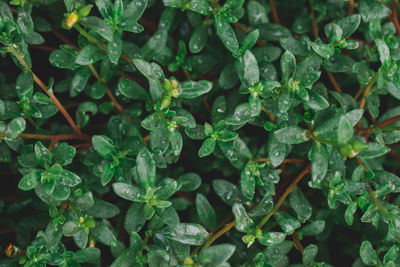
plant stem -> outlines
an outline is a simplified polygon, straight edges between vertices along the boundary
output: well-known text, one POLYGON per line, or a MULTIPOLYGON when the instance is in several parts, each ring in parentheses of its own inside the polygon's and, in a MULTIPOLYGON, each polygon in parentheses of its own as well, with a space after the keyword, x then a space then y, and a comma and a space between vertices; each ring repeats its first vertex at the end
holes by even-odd
POLYGON ((295 230, 293 234, 292 233, 292 238, 297 247, 301 254, 303 253, 304 249, 304 248, 299 239, 295 230))
POLYGON ((262 105, 261 106, 261 110, 267 114, 271 122, 275 123, 276 119, 275 115, 269 111, 262 105))
POLYGON ((235 224, 235 220, 232 221, 226 225, 225 226, 225 227, 213 235, 211 237, 205 244, 202 248, 203 249, 205 249, 209 247, 212 243, 226 232, 230 230, 235 224))
POLYGON ((340 87, 336 80, 331 72, 327 71, 326 72, 327 74, 329 79, 335 90, 335 91, 339 92, 343 92, 343 91, 340 87))
POLYGON ((12 55, 18 60, 20 64, 30 72, 32 73, 34 80, 35 83, 43 89, 53 102, 65 118, 70 125, 74 132, 78 134, 80 133, 80 130, 78 126, 77 126, 72 118, 61 103, 59 101, 53 93, 52 90, 48 90, 48 87, 41 81, 27 64, 26 62, 20 53, 13 48, 11 47, 9 50, 12 55))
POLYGON ((393 123, 400 120, 400 115, 397 115, 397 116, 390 118, 379 123, 373 126, 373 128, 379 128, 384 127, 393 123))
POLYGON ((375 74, 371 79, 363 91, 363 96, 361 100, 359 108, 362 109, 364 108, 365 104, 365 98, 368 97, 369 94, 372 87, 377 80, 377 75, 375 74))
MULTIPOLYGON (((122 107, 109 89, 105 82, 100 76, 97 71, 94 67, 93 64, 90 64, 88 65, 91 71, 97 80, 105 84, 106 88, 106 92, 111 101, 120 113, 123 114, 124 112, 123 107, 122 107)), ((127 115, 127 120, 130 121, 132 120, 127 115)))
MULTIPOLYGON (((257 226, 257 228, 262 228, 262 227, 268 220, 280 207, 288 195, 292 190, 305 175, 310 172, 311 168, 309 163, 303 170, 292 182, 287 188, 278 201, 275 205, 271 212, 266 215, 263 219, 257 226)), ((211 235, 205 244, 202 248, 203 249, 207 248, 208 247, 216 240, 226 232, 230 230, 235 224, 235 220, 234 220, 224 226, 224 228, 217 232, 213 235, 211 235)), ((192 254, 197 254, 199 247, 197 247, 192 254)))
POLYGON ((313 31, 315 39, 318 39, 319 37, 318 25, 315 17, 314 11, 311 5, 311 1, 309 1, 310 9, 310 15, 311 15, 313 31))
POLYGON ((349 0, 348 10, 347 12, 347 16, 349 16, 353 14, 354 6, 354 0, 349 0))
POLYGON ((311 168, 309 163, 303 170, 292 182, 286 189, 277 202, 273 208, 260 222, 257 226, 257 228, 262 228, 265 223, 278 211, 280 207, 283 203, 286 198, 295 186, 300 182, 303 177, 311 171, 311 168))
POLYGON ((34 134, 26 133, 22 133, 17 137, 19 137, 27 139, 47 139, 54 140, 52 139, 61 140, 66 140, 75 139, 82 140, 86 141, 91 140, 91 137, 87 135, 81 134, 64 134, 54 135, 34 134))
POLYGON ((400 34, 400 24, 398 19, 397 6, 398 0, 395 0, 394 3, 389 4, 390 8, 392 12, 391 16, 391 20, 395 26, 397 35, 400 34))
POLYGON ((91 42, 92 42, 99 46, 102 50, 106 51, 107 49, 107 45, 100 41, 96 38, 87 32, 77 24, 75 24, 74 27, 78 32, 91 42))
POLYGON ((271 8, 271 12, 273 17, 274 23, 279 24, 281 24, 276 8, 274 0, 269 0, 270 8, 271 8))
MULTIPOLYGON (((282 163, 305 163, 305 160, 304 159, 290 158, 285 158, 282 163)), ((265 157, 267 158, 258 158, 254 160, 257 162, 269 162, 269 158, 265 157)))

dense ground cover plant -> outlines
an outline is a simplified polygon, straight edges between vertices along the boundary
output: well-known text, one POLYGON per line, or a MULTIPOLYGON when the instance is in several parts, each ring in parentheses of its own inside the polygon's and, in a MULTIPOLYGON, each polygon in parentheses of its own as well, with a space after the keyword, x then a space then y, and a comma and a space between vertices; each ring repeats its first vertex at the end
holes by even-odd
POLYGON ((0 180, 0 249, 0 266, 280 266, 400 266, 400 181, 399 177, 400 105, 400 26, 397 13, 398 1, 376 0, 345 1, 301 0, 209 0, 63 0, 0 0, 0 180))

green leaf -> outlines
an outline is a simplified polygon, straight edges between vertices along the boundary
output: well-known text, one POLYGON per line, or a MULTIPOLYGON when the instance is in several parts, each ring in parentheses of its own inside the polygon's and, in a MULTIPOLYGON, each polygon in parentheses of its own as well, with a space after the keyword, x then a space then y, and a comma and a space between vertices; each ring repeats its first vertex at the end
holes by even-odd
POLYGON ((205 196, 199 193, 196 196, 196 203, 195 201, 197 214, 201 223, 205 226, 206 229, 213 230, 217 225, 217 219, 215 211, 213 207, 209 202, 205 196))
POLYGON ((379 58, 382 64, 388 64, 390 60, 390 52, 389 48, 384 41, 380 39, 376 39, 375 42, 376 45, 378 50, 379 56, 379 58))
POLYGON ((123 1, 121 0, 115 0, 112 12, 114 20, 118 21, 121 17, 123 13, 124 8, 123 1))
MULTIPOLYGON (((107 56, 111 63, 116 64, 117 64, 122 52, 122 38, 121 36, 118 32, 114 32, 113 37, 111 42, 108 42, 107 49, 107 56)), ((116 3, 122 0, 116 0, 115 3, 116 3)))
POLYGON ((222 201, 231 206, 236 202, 240 202, 242 198, 241 194, 237 186, 232 183, 229 182, 224 180, 217 179, 212 181, 213 188, 216 194, 220 197, 222 201))
POLYGON ((81 68, 75 72, 73 77, 70 83, 70 95, 71 97, 75 97, 81 93, 84 90, 87 83, 91 75, 90 69, 87 67, 83 67, 81 68))
POLYGON ((346 143, 353 137, 354 131, 353 127, 349 119, 348 120, 346 116, 341 116, 338 127, 337 138, 339 144, 344 144, 346 143))
POLYGON ((285 212, 276 212, 274 215, 275 218, 279 225, 283 231, 285 233, 289 235, 291 234, 297 229, 301 227, 301 223, 296 219, 285 212))
POLYGON ((112 8, 111 1, 109 0, 95 0, 95 3, 97 8, 99 12, 103 18, 110 18, 112 13, 112 8))
POLYGON ((123 183, 114 183, 112 186, 115 193, 119 196, 125 199, 136 202, 144 202, 144 200, 141 192, 139 188, 135 186, 129 184, 123 183))
POLYGON ((282 55, 280 63, 282 74, 282 79, 284 83, 288 82, 290 78, 294 77, 296 70, 296 63, 295 56, 289 51, 284 51, 286 52, 282 55))
POLYGON ((203 15, 207 15, 211 14, 212 8, 212 7, 209 1, 207 0, 192 0, 189 2, 188 9, 190 10, 199 13, 203 15))
POLYGON ((80 23, 89 28, 90 28, 101 36, 105 39, 110 42, 113 41, 113 34, 112 30, 105 20, 104 22, 104 20, 94 16, 90 16, 79 20, 80 23))
POLYGON ((345 39, 351 35, 356 31, 359 26, 361 21, 361 17, 360 14, 353 14, 353 15, 342 18, 337 21, 336 22, 337 25, 339 25, 343 32, 343 38, 345 39))
POLYGON ((234 245, 228 244, 221 244, 217 245, 211 246, 200 251, 199 256, 199 261, 202 265, 207 266, 220 266, 224 263, 232 256, 235 251, 236 247, 234 245))
POLYGON ((173 206, 170 206, 165 208, 159 209, 161 208, 156 208, 155 211, 156 213, 165 224, 172 227, 176 226, 180 223, 180 219, 178 214, 173 206))
POLYGON ((17 23, 19 27, 19 28, 24 35, 29 35, 33 33, 34 29, 34 25, 31 17, 30 12, 28 5, 24 5, 19 8, 18 9, 17 23))
POLYGON ((299 144, 305 142, 309 140, 309 138, 307 135, 307 130, 305 130, 297 126, 290 126, 283 128, 276 131, 274 133, 279 142, 287 144, 299 144))
POLYGON ((243 55, 246 51, 251 49, 256 43, 259 37, 259 30, 257 29, 252 31, 245 37, 245 38, 241 44, 239 52, 240 55, 243 55))
POLYGON ((156 198, 160 200, 167 200, 174 194, 179 190, 180 190, 181 184, 179 183, 174 179, 169 178, 165 178, 158 184, 159 188, 155 194, 156 198))
POLYGON ((391 82, 388 82, 388 80, 385 84, 384 88, 386 88, 386 89, 389 93, 392 96, 398 100, 400 100, 400 89, 395 85, 391 82))
POLYGON ((85 210, 87 214, 92 216, 96 218, 106 219, 114 217, 120 213, 120 209, 116 206, 108 202, 99 199, 95 199, 94 201, 94 205, 91 206, 85 210))
POLYGON ((116 150, 115 146, 113 145, 113 141, 108 137, 104 135, 94 135, 92 138, 92 143, 94 148, 103 158, 110 159, 117 153, 116 150))
POLYGON ((67 237, 70 237, 78 233, 80 229, 79 224, 77 222, 73 221, 69 221, 65 223, 62 228, 63 235, 67 237))
POLYGON ((143 215, 144 211, 144 205, 140 203, 132 203, 125 215, 124 226, 126 230, 129 234, 133 232, 139 232, 145 224, 146 221, 143 215))
POLYGON ((260 24, 267 23, 269 22, 268 15, 268 11, 266 7, 258 2, 252 0, 248 2, 247 7, 247 11, 249 22, 252 25, 256 25, 260 24))
POLYGON ((155 185, 156 179, 156 169, 155 162, 150 152, 145 148, 143 148, 139 153, 136 159, 137 168, 136 166, 139 182, 139 184, 144 188, 152 187, 155 185))
POLYGON ((179 191, 186 192, 194 191, 200 187, 202 180, 200 176, 198 174, 190 172, 191 173, 186 173, 182 175, 178 178, 178 182, 182 185, 179 191))
POLYGON ((280 143, 276 137, 275 133, 271 132, 268 138, 267 148, 268 150, 268 156, 271 163, 273 167, 279 166, 283 161, 286 155, 286 146, 284 143, 280 143))
POLYGON ((229 117, 226 119, 226 123, 230 125, 241 125, 246 123, 252 120, 251 113, 250 105, 248 103, 244 103, 237 106, 236 107, 233 114, 229 117))
POLYGON ((329 102, 322 96, 313 90, 309 90, 308 92, 309 96, 309 100, 303 104, 311 109, 318 111, 323 110, 329 107, 329 102))
POLYGON ((140 100, 144 101, 148 98, 148 94, 146 90, 136 82, 129 79, 122 79, 118 84, 118 89, 121 93, 123 95, 129 98, 136 100, 140 100))
POLYGON ((206 44, 208 39, 208 28, 203 26, 197 26, 193 32, 189 41, 189 49, 191 53, 198 53, 202 51, 206 44))
MULTIPOLYGON (((75 61, 75 56, 73 53, 69 53, 63 50, 56 50, 52 52, 51 52, 49 57, 49 61, 51 65, 58 68, 67 69, 73 69, 79 66, 75 61)), ((69 48, 73 49, 72 47, 69 48)))
POLYGON ((79 52, 75 59, 75 63, 79 64, 80 65, 87 65, 95 63, 104 58, 104 53, 97 45, 93 44, 90 43, 82 48, 79 52))
POLYGON ((75 252, 74 259, 74 260, 78 262, 78 263, 91 262, 95 261, 100 258, 101 254, 101 250, 95 247, 88 247, 90 248, 85 248, 75 252))
POLYGON ((45 168, 49 167, 52 161, 52 155, 50 151, 39 141, 37 141, 34 147, 35 155, 37 162, 45 168))
POLYGON ((333 47, 327 44, 321 43, 323 42, 319 39, 318 39, 314 42, 310 42, 310 44, 313 50, 320 56, 327 59, 331 58, 335 53, 335 51, 333 47))
POLYGON ((357 210, 357 202, 355 201, 353 201, 347 208, 344 215, 345 220, 348 225, 352 225, 354 221, 354 215, 357 210))
POLYGON ((228 50, 234 54, 237 54, 239 51, 239 43, 237 39, 234 31, 228 21, 223 16, 219 15, 218 15, 214 17, 214 23, 217 35, 218 35, 224 45, 228 50))
POLYGON ((385 144, 373 143, 368 143, 368 148, 359 152, 358 157, 364 159, 370 159, 378 157, 384 155, 390 151, 390 148, 384 145, 385 144))
POLYGON ((98 241, 107 246, 111 246, 116 243, 117 240, 115 235, 110 229, 104 222, 99 222, 96 226, 91 232, 94 235, 92 236, 98 240, 98 241))
POLYGON ((6 136, 11 139, 16 138, 25 130, 26 124, 25 120, 23 118, 19 117, 15 118, 8 123, 6 131, 6 136))
POLYGON ((89 113, 92 115, 96 115, 98 110, 97 106, 95 103, 91 102, 82 102, 78 107, 76 113, 76 121, 79 126, 84 127, 89 123, 90 117, 87 113, 89 113))
POLYGON ((215 149, 216 141, 210 138, 207 138, 203 143, 198 152, 199 157, 205 157, 213 153, 214 149, 215 149))
POLYGON ((116 167, 113 162, 108 162, 103 168, 101 175, 101 184, 104 186, 108 184, 112 179, 116 171, 116 167))
POLYGON ((256 183, 254 175, 248 170, 245 168, 241 171, 240 182, 241 191, 244 197, 245 197, 249 200, 251 200, 254 198, 255 190, 255 183, 256 183))
POLYGON ((235 227, 238 231, 247 233, 248 232, 252 229, 254 225, 254 221, 248 216, 245 209, 243 205, 239 203, 235 203, 232 208, 232 212, 235 218, 235 227))
POLYGON ((18 76, 16 84, 16 91, 19 98, 20 99, 29 99, 32 97, 33 93, 33 82, 34 84, 33 76, 31 72, 26 72, 22 73, 18 76))
POLYGON ((318 252, 318 248, 316 245, 312 244, 311 244, 304 248, 304 250, 302 256, 302 260, 303 264, 308 265, 312 264, 315 260, 315 258, 318 252))
POLYGON ((289 199, 290 207, 296 212, 298 220, 303 223, 310 219, 312 215, 312 207, 310 203, 299 188, 295 187, 292 191, 289 196, 289 199))
POLYGON ((137 0, 133 2, 130 2, 124 10, 123 15, 123 19, 121 23, 122 26, 125 21, 133 21, 135 22, 139 20, 143 14, 147 6, 148 2, 148 0, 137 0))
POLYGON ((211 90, 213 86, 212 82, 204 80, 199 80, 201 81, 185 81, 180 84, 182 91, 181 97, 184 98, 190 99, 198 97, 207 93, 211 90))
POLYGON ((150 64, 150 63, 141 59, 135 58, 133 61, 136 67, 139 71, 141 73, 148 79, 151 80, 161 80, 163 77, 163 73, 158 73, 156 66, 158 67, 159 66, 154 63, 150 64))
POLYGON ((308 158, 310 159, 311 163, 311 175, 313 183, 318 183, 323 180, 323 179, 326 175, 328 170, 329 154, 327 149, 325 145, 323 144, 318 143, 314 143, 309 152, 308 158))
POLYGON ((87 246, 88 240, 88 235, 84 230, 80 230, 79 232, 74 235, 73 236, 74 241, 76 245, 80 248, 85 248, 87 246))
POLYGON ((22 190, 27 191, 34 189, 40 182, 41 175, 43 171, 39 170, 35 170, 24 176, 23 176, 19 182, 18 187, 19 188, 22 190))
POLYGON ((376 252, 369 241, 363 241, 360 247, 360 255, 363 263, 367 265, 376 265, 378 261, 378 256, 376 252))
POLYGON ((249 51, 251 50, 246 50, 243 57, 243 61, 244 69, 243 78, 245 82, 246 82, 248 86, 252 86, 259 82, 259 69, 258 67, 257 60, 254 55, 249 51))
POLYGON ((258 236, 258 241, 263 245, 265 246, 269 246, 278 244, 282 243, 285 239, 286 238, 286 234, 279 232, 264 232, 259 238, 258 236))
POLYGON ((209 234, 201 225, 190 223, 181 223, 175 226, 167 228, 164 232, 167 238, 171 239, 180 243, 197 246, 204 244, 209 236, 209 234))

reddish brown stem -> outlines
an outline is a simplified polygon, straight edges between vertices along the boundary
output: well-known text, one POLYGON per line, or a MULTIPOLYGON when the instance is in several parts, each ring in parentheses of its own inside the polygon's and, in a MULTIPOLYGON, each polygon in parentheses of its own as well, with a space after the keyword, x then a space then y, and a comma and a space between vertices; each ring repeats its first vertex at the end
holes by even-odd
POLYGON ((349 0, 348 10, 347 12, 347 16, 349 16, 353 14, 354 6, 354 0, 349 0))
POLYGON ((301 254, 303 253, 304 249, 304 248, 299 239, 297 235, 296 231, 292 234, 292 238, 297 247, 301 254))
POLYGON ((175 193, 176 195, 184 198, 188 200, 192 203, 195 203, 195 200, 190 196, 182 192, 179 191, 175 193))
POLYGON ((49 88, 31 71, 32 72, 35 83, 39 85, 46 93, 62 114, 70 125, 74 132, 78 134, 80 133, 80 130, 78 126, 77 126, 72 118, 64 107, 58 100, 54 94, 50 91, 46 90, 49 88))
POLYGON ((210 106, 207 100, 207 97, 205 96, 203 96, 202 100, 203 98, 203 104, 206 109, 210 114, 211 112, 212 111, 210 106))
POLYGON ((394 3, 389 4, 389 6, 392 12, 391 17, 390 15, 391 20, 395 26, 397 35, 398 34, 400 34, 400 24, 398 18, 397 7, 396 7, 398 0, 395 0, 394 3))
POLYGON ((274 23, 279 24, 281 24, 276 8, 274 0, 269 0, 270 7, 274 22, 274 23))
MULTIPOLYGON (((303 159, 291 158, 287 158, 285 159, 284 159, 282 163, 304 163, 307 161, 303 159)), ((257 162, 268 162, 269 160, 269 158, 258 158, 254 160, 257 162)))
POLYGON ((86 141, 91 140, 91 137, 87 135, 83 134, 67 134, 51 135, 37 134, 23 133, 19 135, 19 137, 29 139, 41 139, 60 140, 68 140, 73 139, 82 140, 86 141))
POLYGON ((58 30, 53 29, 51 32, 60 40, 64 43, 73 47, 77 49, 79 49, 76 45, 69 41, 64 35, 57 31, 58 30))
POLYGON ((393 123, 400 120, 400 115, 393 117, 386 120, 375 125, 374 124, 374 128, 377 128, 384 127, 393 123))
POLYGON ((40 45, 36 45, 30 44, 29 47, 40 50, 52 52, 53 51, 58 49, 55 47, 46 46, 40 45))
POLYGON ((343 92, 336 80, 331 72, 327 71, 326 72, 330 81, 332 85, 335 90, 335 91, 339 92, 343 92))

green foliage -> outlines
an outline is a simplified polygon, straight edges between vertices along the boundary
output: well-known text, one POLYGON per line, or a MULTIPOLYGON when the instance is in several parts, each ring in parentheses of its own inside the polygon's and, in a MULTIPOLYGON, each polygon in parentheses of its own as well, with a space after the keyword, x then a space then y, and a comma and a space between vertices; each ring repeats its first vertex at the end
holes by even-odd
POLYGON ((338 1, 194 0, 66 0, 62 1, 0 0, 0 175, 3 182, 0 193, 0 266, 180 266, 184 267, 271 266, 400 266, 400 180, 399 175, 400 107, 400 28, 398 20, 399 1, 381 0, 338 1))

